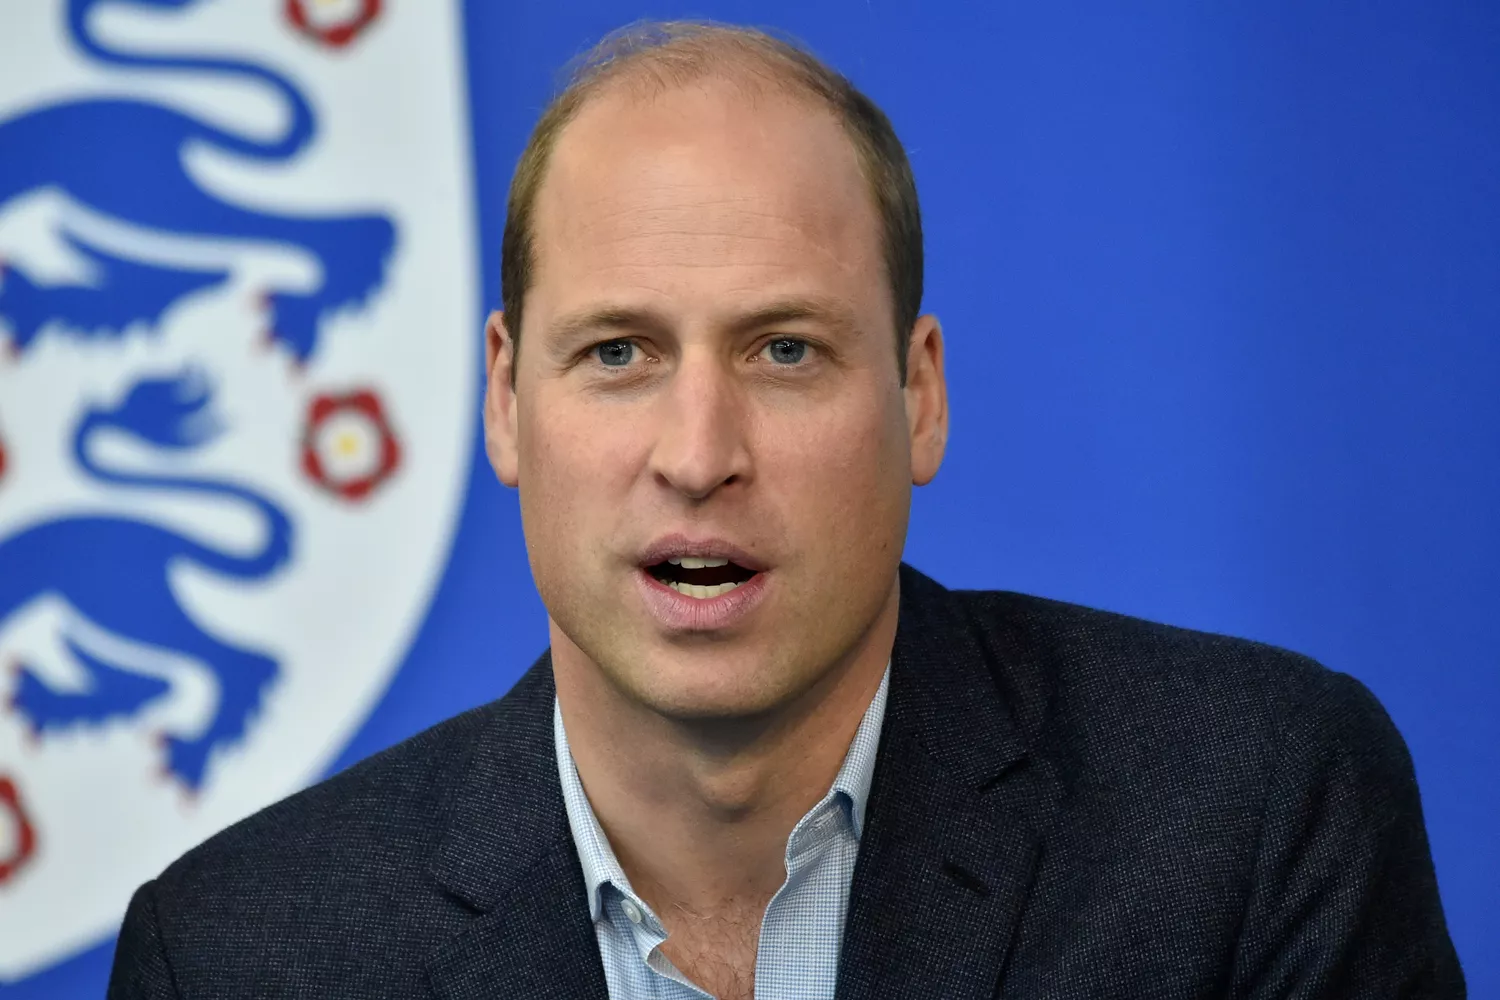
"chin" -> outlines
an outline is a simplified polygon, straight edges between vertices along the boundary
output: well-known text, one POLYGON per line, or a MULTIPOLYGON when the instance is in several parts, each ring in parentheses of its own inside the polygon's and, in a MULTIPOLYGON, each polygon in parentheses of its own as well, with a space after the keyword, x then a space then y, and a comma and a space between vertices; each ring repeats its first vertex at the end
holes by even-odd
POLYGON ((644 652, 639 659, 632 658, 623 675, 616 673, 616 682, 635 700, 666 717, 681 721, 750 718, 761 714, 794 697, 799 687, 768 664, 766 655, 725 656, 723 650, 705 649, 644 652))

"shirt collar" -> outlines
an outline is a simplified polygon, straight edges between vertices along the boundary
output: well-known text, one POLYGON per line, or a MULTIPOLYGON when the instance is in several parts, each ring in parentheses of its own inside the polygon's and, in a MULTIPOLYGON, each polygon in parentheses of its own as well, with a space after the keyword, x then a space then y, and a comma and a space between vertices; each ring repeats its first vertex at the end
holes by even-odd
POLYGON ((850 801, 853 830, 856 839, 861 838, 867 801, 872 782, 877 751, 885 713, 890 674, 889 660, 881 682, 857 730, 849 750, 831 787, 831 793, 843 793, 850 801))
MULTIPOLYGON (((554 696, 553 728, 560 782, 569 824, 584 876, 592 921, 598 922, 602 911, 602 885, 612 884, 622 892, 633 896, 629 883, 588 801, 571 754, 558 701, 554 696)), ((857 841, 862 833, 865 813, 886 706, 890 674, 889 660, 881 683, 863 717, 829 792, 829 796, 841 794, 848 798, 854 835, 857 841)))
POLYGON ((597 923, 601 914, 601 886, 610 882, 621 888, 628 886, 628 881, 586 797, 567 740, 559 703, 555 696, 553 724, 560 781, 569 824, 584 875, 592 921, 597 923))

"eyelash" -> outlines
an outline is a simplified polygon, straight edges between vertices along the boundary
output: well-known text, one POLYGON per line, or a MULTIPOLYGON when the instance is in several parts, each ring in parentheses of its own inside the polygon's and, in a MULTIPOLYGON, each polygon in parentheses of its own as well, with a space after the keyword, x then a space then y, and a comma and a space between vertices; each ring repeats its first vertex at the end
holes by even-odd
MULTIPOLYGON (((598 348, 613 344, 630 344, 640 350, 644 350, 636 338, 611 338, 594 343, 585 350, 584 355, 591 360, 595 358, 598 348)), ((820 348, 811 341, 803 338, 790 336, 778 336, 766 341, 760 351, 772 345, 785 342, 801 344, 814 352, 819 352, 820 348)), ((811 362, 789 365, 773 365, 772 367, 789 371, 796 371, 810 367, 811 362)), ((624 373, 629 366, 608 366, 600 363, 593 366, 595 370, 599 370, 624 373)))

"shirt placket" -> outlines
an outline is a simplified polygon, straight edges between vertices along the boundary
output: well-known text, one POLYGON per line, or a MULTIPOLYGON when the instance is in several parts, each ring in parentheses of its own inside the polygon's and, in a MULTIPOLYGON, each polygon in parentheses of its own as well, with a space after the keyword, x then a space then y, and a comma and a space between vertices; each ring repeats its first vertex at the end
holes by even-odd
POLYGON ((650 985, 651 996, 663 1000, 712 1000, 712 995, 704 991, 686 977, 660 949, 668 936, 663 924, 650 908, 632 892, 615 885, 617 890, 609 904, 609 918, 625 928, 632 940, 644 966, 653 979, 650 985))
POLYGON ((837 865, 829 866, 829 853, 839 850, 844 839, 854 840, 845 793, 832 792, 800 822, 789 839, 786 860, 787 878, 768 905, 761 927, 757 957, 755 994, 758 1000, 801 1000, 821 994, 822 987, 833 983, 833 970, 818 970, 808 966, 837 960, 838 941, 808 941, 807 932, 818 933, 833 915, 831 911, 840 906, 838 886, 824 883, 838 880, 837 865), (799 956, 803 961, 788 963, 789 956, 799 956))

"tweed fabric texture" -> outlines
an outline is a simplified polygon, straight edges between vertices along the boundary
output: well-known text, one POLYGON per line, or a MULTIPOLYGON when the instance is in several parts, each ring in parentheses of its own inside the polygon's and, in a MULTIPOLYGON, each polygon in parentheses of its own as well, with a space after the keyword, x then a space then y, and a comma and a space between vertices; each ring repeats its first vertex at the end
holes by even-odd
MULTIPOLYGON (((872 778, 889 685, 889 663, 827 794, 800 818, 789 835, 784 860, 787 878, 767 905, 759 935, 754 981, 756 1000, 832 1000, 836 988, 838 957, 864 813, 872 778)), ((669 936, 658 914, 633 890, 589 802, 571 753, 559 704, 554 703, 553 724, 560 783, 571 833, 577 850, 611 1000, 698 1000, 712 996, 686 977, 659 948, 669 936)))
MULTIPOLYGON (((1464 981, 1444 921, 1410 757, 1390 718, 1360 682, 1284 650, 1002 591, 950 591, 903 562, 888 697, 848 906, 835 995, 838 1000, 1028 998, 1463 998, 1464 981)), ((353 998, 404 997, 608 1000, 607 982, 562 796, 551 722, 555 693, 546 652, 504 698, 447 721, 239 823, 187 853, 135 894, 125 918, 110 986, 111 998, 353 998)))

